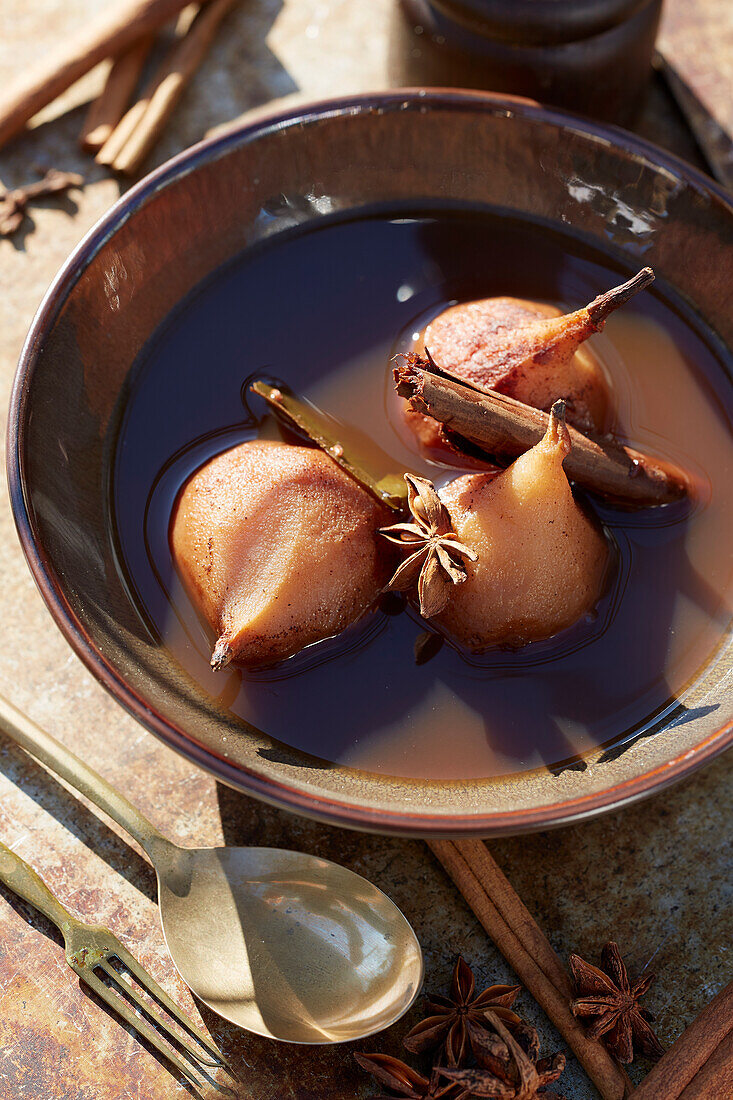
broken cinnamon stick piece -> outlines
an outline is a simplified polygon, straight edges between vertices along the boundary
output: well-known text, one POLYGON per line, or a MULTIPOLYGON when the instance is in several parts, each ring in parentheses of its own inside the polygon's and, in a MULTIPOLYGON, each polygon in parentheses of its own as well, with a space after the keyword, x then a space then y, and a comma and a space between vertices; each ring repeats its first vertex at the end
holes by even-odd
MULTIPOLYGON (((500 393, 478 391, 441 375, 433 361, 411 353, 393 371, 398 394, 408 399, 411 407, 443 424, 453 438, 462 439, 486 452, 488 460, 505 466, 534 445, 544 436, 548 422, 548 414, 500 393)), ((592 439, 569 427, 573 449, 564 462, 568 477, 587 489, 625 505, 646 506, 666 504, 682 498, 689 490, 688 479, 679 468, 609 439, 592 439)))
POLYGON ((131 46, 128 50, 112 61, 104 86, 98 97, 90 104, 79 140, 80 145, 85 151, 95 153, 103 146, 123 116, 136 87, 154 39, 154 35, 146 35, 131 46))

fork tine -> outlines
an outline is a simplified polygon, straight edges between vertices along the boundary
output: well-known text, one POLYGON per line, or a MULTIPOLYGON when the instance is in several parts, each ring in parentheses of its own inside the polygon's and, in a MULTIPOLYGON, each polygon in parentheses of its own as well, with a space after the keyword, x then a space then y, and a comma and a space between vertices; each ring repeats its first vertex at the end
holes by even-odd
MULTIPOLYGON (((177 1037, 179 1042, 199 1061, 206 1065, 228 1068, 226 1060, 211 1039, 191 1021, 172 999, 122 944, 118 943, 109 953, 108 957, 117 957, 139 983, 144 988, 165 1007, 166 1011, 178 1021, 186 1032, 211 1055, 211 1060, 184 1042, 184 1037, 177 1037)), ((107 959, 102 959, 99 965, 124 988, 126 993, 142 1008, 158 1021, 157 1013, 151 1011, 149 1003, 142 1000, 128 981, 113 968, 105 965, 107 959)), ((159 1026, 166 1028, 164 1021, 160 1020, 159 1026)))
MULTIPOLYGON (((181 1057, 176 1050, 164 1042, 156 1030, 146 1019, 135 1014, 130 1007, 119 994, 105 984, 92 969, 81 966, 74 966, 76 973, 112 1010, 132 1027, 152 1045, 155 1049, 175 1066, 183 1076, 200 1090, 202 1082, 188 1062, 181 1057)), ((202 1070, 208 1082, 221 1092, 232 1096, 231 1090, 211 1077, 202 1070)))
MULTIPOLYGON (((183 1047, 192 1058, 204 1065, 214 1068, 228 1068, 216 1049, 212 1050, 211 1044, 204 1041, 203 1036, 198 1034, 193 1024, 189 1021, 181 1022, 185 1030, 183 1035, 173 1030, 160 1014, 157 1006, 143 999, 126 978, 103 958, 96 965, 101 969, 121 987, 126 995, 178 1044, 183 1047), (216 1057, 209 1057, 202 1052, 201 1046, 208 1052, 215 1053, 216 1057), (190 1037, 191 1032, 195 1038, 196 1046, 190 1037)), ((156 983, 145 973, 146 981, 140 981, 141 985, 157 997, 156 983)), ((179 1010, 172 1014, 180 1021, 182 1016, 179 1010)), ((168 997, 163 1002, 168 1008, 168 997)))

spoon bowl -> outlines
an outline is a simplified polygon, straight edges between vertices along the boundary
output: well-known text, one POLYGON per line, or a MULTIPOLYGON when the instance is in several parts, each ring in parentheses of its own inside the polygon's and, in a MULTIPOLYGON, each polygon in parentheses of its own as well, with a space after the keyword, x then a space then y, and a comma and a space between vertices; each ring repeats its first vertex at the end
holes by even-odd
POLYGON ((420 991, 423 975, 422 948, 405 916, 383 892, 355 872, 310 854, 264 847, 182 848, 166 839, 120 792, 45 731, 0 696, 0 730, 110 816, 140 844, 156 869, 162 927, 172 960, 193 993, 219 1015, 238 1026, 268 1038, 302 1044, 324 1044, 357 1040, 390 1026, 408 1010, 420 991))
POLYGON ((418 941, 403 915, 384 893, 362 877, 334 863, 304 853, 267 848, 178 849, 170 845, 168 855, 156 856, 161 917, 166 942, 178 971, 197 997, 222 1017, 257 1034, 287 1042, 314 1044, 350 1041, 377 1032, 390 1025, 410 1007, 422 984, 422 957, 418 941))

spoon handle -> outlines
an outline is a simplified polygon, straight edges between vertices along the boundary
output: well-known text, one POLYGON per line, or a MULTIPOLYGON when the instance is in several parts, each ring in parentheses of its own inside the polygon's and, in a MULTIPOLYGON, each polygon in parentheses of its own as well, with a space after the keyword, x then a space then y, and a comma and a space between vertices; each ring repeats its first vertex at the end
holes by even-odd
POLYGON ((52 921, 66 937, 66 931, 73 918, 31 867, 9 847, 0 840, 0 881, 14 893, 27 901, 52 921))
POLYGON ((154 849, 162 847, 169 848, 171 843, 118 791, 84 762, 0 695, 0 730, 32 756, 43 764, 107 814, 132 836, 155 863, 154 849))

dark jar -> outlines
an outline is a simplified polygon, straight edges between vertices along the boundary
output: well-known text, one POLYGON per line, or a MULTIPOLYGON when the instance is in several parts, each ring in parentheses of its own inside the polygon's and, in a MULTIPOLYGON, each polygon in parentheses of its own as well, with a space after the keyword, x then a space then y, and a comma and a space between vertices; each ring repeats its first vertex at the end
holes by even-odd
POLYGON ((396 0, 390 36, 390 79, 394 85, 468 87, 520 95, 614 122, 629 123, 638 109, 651 71, 651 61, 663 0, 396 0))

